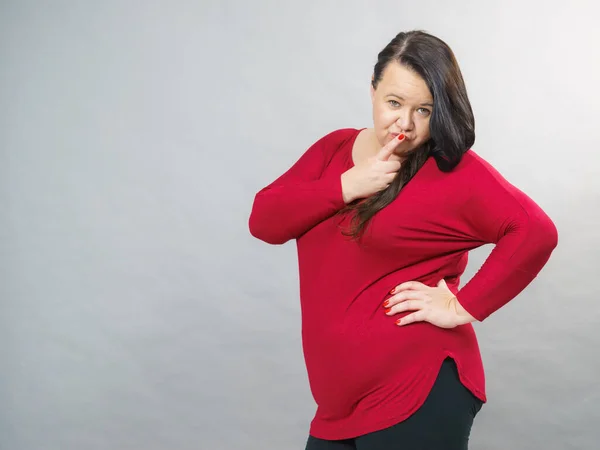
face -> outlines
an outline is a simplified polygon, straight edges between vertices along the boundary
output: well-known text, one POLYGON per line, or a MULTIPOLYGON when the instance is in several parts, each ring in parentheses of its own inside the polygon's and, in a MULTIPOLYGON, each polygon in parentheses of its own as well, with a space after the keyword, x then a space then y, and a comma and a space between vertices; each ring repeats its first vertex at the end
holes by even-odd
POLYGON ((399 155, 418 147, 429 140, 430 136, 429 122, 433 109, 433 98, 425 82, 419 75, 396 62, 390 62, 384 71, 376 89, 371 88, 374 128, 379 147, 383 146, 401 133, 405 134, 406 138, 397 148, 395 153, 399 155))

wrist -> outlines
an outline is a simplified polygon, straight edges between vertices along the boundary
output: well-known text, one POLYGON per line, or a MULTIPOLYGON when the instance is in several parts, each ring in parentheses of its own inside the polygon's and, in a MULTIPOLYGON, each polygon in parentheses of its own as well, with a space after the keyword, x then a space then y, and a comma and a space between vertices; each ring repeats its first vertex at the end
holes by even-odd
POLYGON ((456 314, 461 320, 462 324, 471 323, 477 321, 460 303, 457 297, 455 295, 453 298, 453 304, 454 310, 456 314))
POLYGON ((355 199, 355 198, 349 195, 344 192, 343 193, 343 199, 346 204, 348 204, 352 203, 355 199))
POLYGON ((355 200, 356 198, 351 189, 349 186, 350 184, 348 178, 347 172, 344 172, 341 176, 342 196, 345 203, 348 204, 355 200))

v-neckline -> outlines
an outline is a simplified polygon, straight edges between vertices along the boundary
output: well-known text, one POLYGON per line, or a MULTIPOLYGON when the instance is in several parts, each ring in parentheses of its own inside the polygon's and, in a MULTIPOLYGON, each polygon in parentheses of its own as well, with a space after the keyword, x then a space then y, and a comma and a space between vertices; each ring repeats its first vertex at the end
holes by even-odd
POLYGON ((349 169, 355 167, 356 163, 354 159, 354 151, 358 137, 363 131, 368 129, 365 126, 364 128, 358 129, 357 132, 352 139, 349 146, 349 152, 348 161, 347 165, 349 169))

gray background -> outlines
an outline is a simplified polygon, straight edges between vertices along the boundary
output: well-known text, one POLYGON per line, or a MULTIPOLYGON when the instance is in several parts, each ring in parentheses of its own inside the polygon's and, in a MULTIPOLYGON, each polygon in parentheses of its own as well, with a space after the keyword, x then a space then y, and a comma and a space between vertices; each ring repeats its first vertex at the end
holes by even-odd
MULTIPOLYGON (((560 243, 549 264, 524 293, 477 327, 486 368, 489 398, 472 431, 472 449, 596 449, 600 441, 598 259, 600 255, 599 52, 600 35, 594 2, 356 1, 61 1, 5 1, 0 2, 0 269, 0 449, 7 450, 302 449, 314 409, 301 356, 295 245, 269 246, 251 238, 246 226, 254 193, 289 167, 312 142, 335 128, 370 126, 369 79, 377 52, 400 30, 423 28, 449 42, 461 64, 478 123, 475 149, 544 208, 559 227, 560 243)), ((490 251, 489 246, 473 251, 465 283, 490 251)))

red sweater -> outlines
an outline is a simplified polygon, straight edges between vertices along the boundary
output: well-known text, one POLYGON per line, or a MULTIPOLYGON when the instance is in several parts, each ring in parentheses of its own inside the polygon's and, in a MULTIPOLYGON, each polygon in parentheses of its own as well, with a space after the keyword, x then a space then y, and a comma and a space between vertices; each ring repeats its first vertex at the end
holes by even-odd
POLYGON ((270 244, 282 244, 295 238, 298 252, 303 348, 310 386, 318 408, 309 430, 313 436, 325 439, 345 439, 382 429, 404 420, 422 405, 435 380, 442 362, 448 355, 456 361, 462 383, 477 397, 486 402, 484 372, 476 335, 471 324, 445 330, 425 322, 399 327, 393 322, 407 313, 387 317, 382 304, 394 286, 413 279, 433 287, 442 277, 468 313, 481 321, 515 297, 537 276, 557 244, 557 231, 552 221, 536 203, 506 180, 488 163, 472 150, 467 151, 456 168, 450 173, 441 172, 431 156, 392 203, 376 214, 360 243, 341 234, 340 227, 348 225, 349 217, 335 214, 345 206, 342 195, 341 174, 352 167, 351 149, 360 129, 341 129, 327 135, 311 146, 285 174, 257 193, 249 220, 250 234, 270 244), (459 288, 460 278, 467 264, 468 252, 487 243, 497 244, 478 272, 465 286, 459 288))

